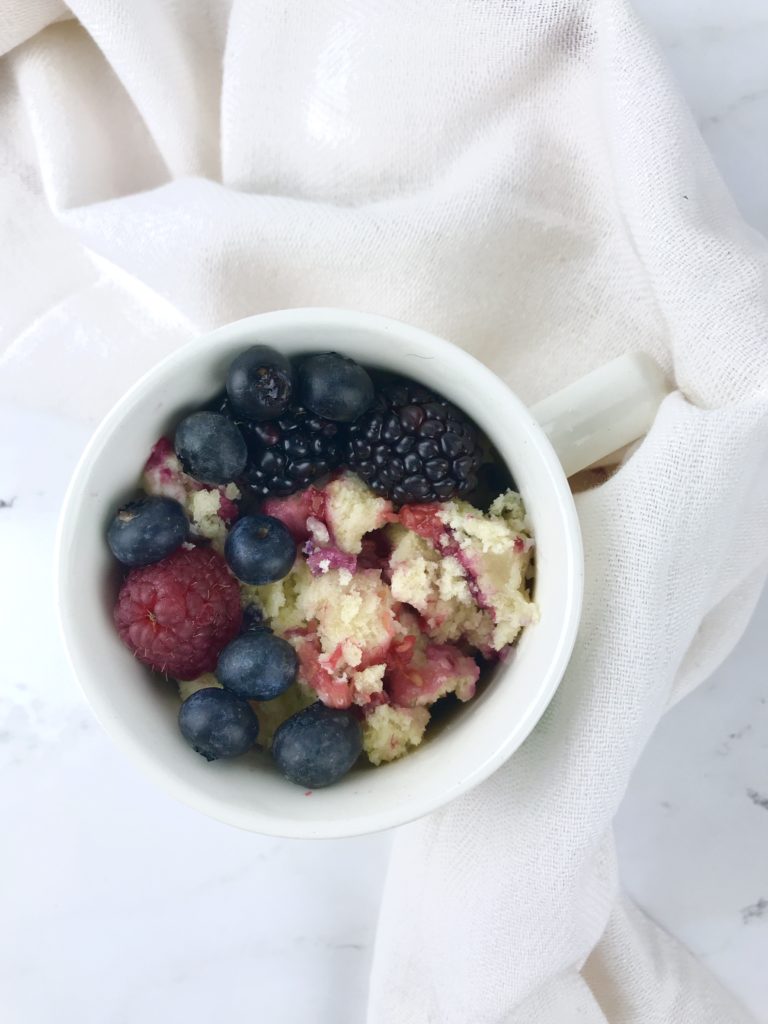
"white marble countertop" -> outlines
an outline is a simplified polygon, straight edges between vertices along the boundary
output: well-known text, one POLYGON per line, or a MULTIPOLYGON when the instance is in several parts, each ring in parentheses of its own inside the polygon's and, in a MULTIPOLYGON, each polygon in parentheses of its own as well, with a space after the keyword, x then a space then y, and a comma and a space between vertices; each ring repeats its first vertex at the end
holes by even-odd
MULTIPOLYGON (((0 850, 4 915, 0 953, 0 1019, 5 1024, 162 1024, 174 1021, 241 1020, 245 1014, 272 1024, 361 1024, 377 907, 390 838, 386 835, 342 842, 298 843, 243 834, 200 816, 156 790, 116 751, 85 708, 63 663, 63 653, 55 627, 50 575, 54 525, 67 479, 84 440, 83 427, 5 410, 0 412, 0 438, 23 438, 23 445, 0 444, 0 615, 6 638, 4 683, 0 700, 0 757, 4 835, 0 850)), ((765 668, 768 597, 764 597, 741 644, 710 681, 670 712, 649 744, 625 800, 617 828, 624 883, 641 905, 704 960, 764 1023, 768 1024, 768 685, 765 668)), ((748 221, 768 234, 768 11, 763 0, 639 0, 637 6, 660 38, 716 158, 748 221)))

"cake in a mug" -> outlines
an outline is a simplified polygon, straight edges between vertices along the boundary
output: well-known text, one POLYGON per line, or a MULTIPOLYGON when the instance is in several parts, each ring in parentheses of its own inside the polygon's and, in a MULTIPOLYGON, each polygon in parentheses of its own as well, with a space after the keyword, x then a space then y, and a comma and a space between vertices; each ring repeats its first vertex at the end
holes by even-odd
POLYGON ((292 361, 264 345, 253 345, 230 364, 225 390, 204 408, 181 419, 173 438, 159 438, 140 475, 143 496, 117 511, 106 537, 115 556, 128 570, 118 594, 114 618, 121 638, 143 663, 177 682, 181 701, 178 724, 187 743, 208 759, 237 757, 256 747, 269 751, 284 777, 310 790, 338 781, 364 757, 374 766, 393 761, 423 743, 436 704, 468 702, 475 696, 482 670, 503 658, 538 614, 532 599, 534 541, 523 500, 509 480, 489 495, 478 479, 504 469, 476 425, 450 402, 411 380, 381 377, 336 352, 292 361))

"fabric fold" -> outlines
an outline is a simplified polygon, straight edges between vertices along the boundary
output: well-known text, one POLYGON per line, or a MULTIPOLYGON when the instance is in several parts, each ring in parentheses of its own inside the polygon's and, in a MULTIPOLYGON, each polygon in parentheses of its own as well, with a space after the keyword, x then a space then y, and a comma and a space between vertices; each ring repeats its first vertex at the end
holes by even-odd
POLYGON ((340 306, 391 315, 450 338, 489 365, 530 404, 624 351, 648 351, 676 383, 650 433, 609 480, 576 497, 586 548, 586 598, 579 639, 565 679, 534 733, 507 765, 476 790, 398 833, 385 892, 371 983, 369 1024, 603 1024, 737 1024, 744 1015, 695 961, 622 897, 611 826, 637 759, 664 710, 710 674, 740 637, 768 570, 768 326, 766 245, 741 220, 652 41, 623 0, 461 0, 404 6, 391 1, 283 3, 73 0, 11 4, 0 22, 0 209, 5 243, 0 252, 0 400, 94 423, 147 368, 197 332, 266 309, 312 305, 340 306))

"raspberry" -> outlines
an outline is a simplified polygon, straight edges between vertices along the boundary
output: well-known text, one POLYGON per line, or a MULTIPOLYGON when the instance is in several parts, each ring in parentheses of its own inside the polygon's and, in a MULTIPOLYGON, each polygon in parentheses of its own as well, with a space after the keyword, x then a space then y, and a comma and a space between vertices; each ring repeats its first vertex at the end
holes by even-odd
POLYGON ((213 549, 196 547, 191 549, 180 549, 161 561, 129 572, 120 590, 114 612, 114 619, 121 639, 140 661, 153 669, 181 680, 188 680, 214 670, 222 648, 239 633, 242 617, 239 586, 221 557, 213 549))

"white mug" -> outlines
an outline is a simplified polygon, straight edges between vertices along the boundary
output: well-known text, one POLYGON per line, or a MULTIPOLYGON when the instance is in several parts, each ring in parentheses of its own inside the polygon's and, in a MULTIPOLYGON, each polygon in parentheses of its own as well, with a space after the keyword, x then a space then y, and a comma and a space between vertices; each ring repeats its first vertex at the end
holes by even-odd
POLYGON ((644 355, 624 356, 529 410, 491 370, 457 346, 414 327, 381 316, 322 308, 286 310, 258 315, 222 327, 171 354, 137 382, 98 427, 77 468, 64 503, 58 542, 58 601, 61 624, 72 667, 88 702, 109 734, 168 792, 212 817, 251 831, 289 837, 340 837, 364 834, 405 823, 440 807, 485 779, 519 747, 545 710, 567 667, 579 626, 584 568, 579 524, 567 478, 645 434, 667 389, 659 368, 644 355), (235 355, 257 340, 290 354, 336 350, 369 365, 414 378, 444 395, 476 421, 509 467, 527 506, 536 542, 535 598, 541 621, 525 629, 512 657, 498 663, 477 696, 427 736, 419 748, 392 764, 353 771, 336 785, 308 793, 283 779, 265 754, 208 763, 186 746, 177 727, 178 695, 174 684, 151 675, 122 644, 111 619, 119 574, 105 542, 105 528, 116 507, 134 494, 141 468, 156 438, 171 430, 181 413, 207 401, 222 385, 227 365, 235 355))

